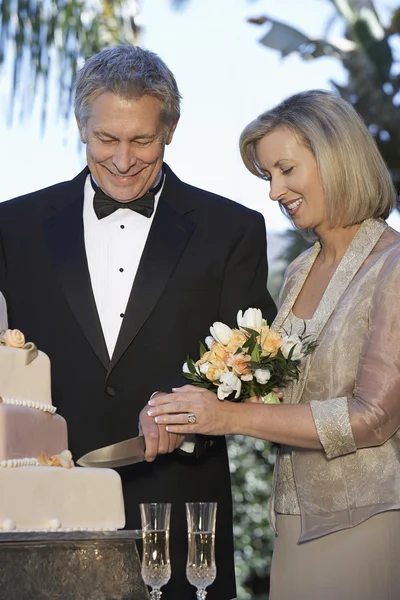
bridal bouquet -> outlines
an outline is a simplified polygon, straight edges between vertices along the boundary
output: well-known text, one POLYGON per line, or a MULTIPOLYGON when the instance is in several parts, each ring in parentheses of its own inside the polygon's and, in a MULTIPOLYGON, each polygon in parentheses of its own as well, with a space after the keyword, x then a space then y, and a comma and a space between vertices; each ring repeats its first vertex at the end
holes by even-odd
POLYGON ((262 397, 264 403, 280 403, 273 388, 283 388, 291 380, 298 380, 300 361, 314 350, 316 343, 310 340, 310 336, 306 336, 306 327, 301 335, 282 335, 270 328, 262 316, 261 309, 249 308, 245 312, 239 311, 237 317, 238 328, 232 329, 224 323, 216 322, 210 328, 211 336, 206 337, 205 344, 200 343, 200 359, 195 362, 189 357, 183 367, 183 374, 193 385, 215 391, 220 400, 228 399, 234 401, 240 401, 253 396, 262 397))

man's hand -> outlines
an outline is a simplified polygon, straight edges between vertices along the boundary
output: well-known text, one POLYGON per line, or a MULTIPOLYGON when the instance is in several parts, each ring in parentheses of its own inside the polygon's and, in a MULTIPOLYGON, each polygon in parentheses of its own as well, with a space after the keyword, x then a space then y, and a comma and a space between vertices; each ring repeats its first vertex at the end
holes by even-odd
MULTIPOLYGON (((144 435, 146 448, 145 455, 145 461, 150 462, 156 458, 157 454, 164 454, 173 452, 175 449, 179 448, 184 440, 185 436, 183 435, 168 433, 164 425, 157 425, 153 418, 148 415, 148 411, 150 407, 147 404, 142 410, 139 417, 139 434, 144 435)), ((160 392, 153 396, 154 398, 165 394, 165 392, 160 392)))

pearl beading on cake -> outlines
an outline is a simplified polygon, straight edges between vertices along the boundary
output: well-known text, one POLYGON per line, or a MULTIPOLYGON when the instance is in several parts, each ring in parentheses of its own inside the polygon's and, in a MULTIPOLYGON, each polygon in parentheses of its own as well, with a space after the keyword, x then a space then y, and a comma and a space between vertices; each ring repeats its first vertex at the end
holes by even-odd
POLYGON ((21 459, 13 459, 1 460, 0 463, 0 467, 3 468, 13 468, 27 466, 37 466, 38 464, 38 459, 36 458, 25 458, 21 459))
POLYGON ((15 405, 18 406, 22 406, 36 409, 53 414, 56 412, 56 407, 50 404, 45 404, 27 400, 22 400, 10 398, 2 398, 2 402, 5 404, 15 405))
POLYGON ((21 529, 17 527, 16 523, 11 519, 3 519, 0 523, 0 531, 20 533, 21 532, 27 533, 38 532, 49 532, 53 531, 62 532, 76 532, 80 531, 85 532, 114 532, 118 530, 114 528, 74 527, 63 528, 61 522, 57 517, 49 520, 47 526, 41 528, 21 529))

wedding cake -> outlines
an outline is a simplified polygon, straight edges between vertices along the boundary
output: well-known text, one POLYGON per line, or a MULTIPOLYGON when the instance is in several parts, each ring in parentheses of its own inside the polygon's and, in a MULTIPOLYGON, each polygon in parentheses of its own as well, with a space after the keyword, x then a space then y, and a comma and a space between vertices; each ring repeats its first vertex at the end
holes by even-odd
POLYGON ((48 357, 31 343, 26 343, 23 334, 18 330, 8 330, 0 334, 0 532, 31 531, 115 530, 125 527, 125 515, 121 481, 119 475, 111 469, 91 469, 75 467, 68 449, 67 422, 57 413, 51 398, 50 362, 48 357))

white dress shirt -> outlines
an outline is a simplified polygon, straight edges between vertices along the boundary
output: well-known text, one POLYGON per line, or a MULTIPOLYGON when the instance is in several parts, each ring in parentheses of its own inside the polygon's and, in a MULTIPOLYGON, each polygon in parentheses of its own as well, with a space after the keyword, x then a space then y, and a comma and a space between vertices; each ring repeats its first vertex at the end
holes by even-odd
MULTIPOLYGON (((110 358, 112 357, 138 267, 157 208, 162 189, 155 195, 155 208, 152 216, 148 218, 129 209, 119 209, 110 215, 102 219, 98 219, 94 211, 93 204, 94 192, 89 175, 85 183, 83 212, 84 238, 89 271, 93 292, 102 329, 110 358)), ((181 449, 190 453, 194 450, 193 436, 187 436, 186 441, 181 445, 181 449)))
POLYGON ((89 271, 94 297, 110 359, 114 351, 133 283, 154 217, 162 189, 155 195, 155 209, 152 216, 148 218, 129 209, 119 209, 110 215, 102 219, 98 219, 94 211, 93 204, 94 193, 89 174, 85 183, 83 212, 84 238, 89 271))

